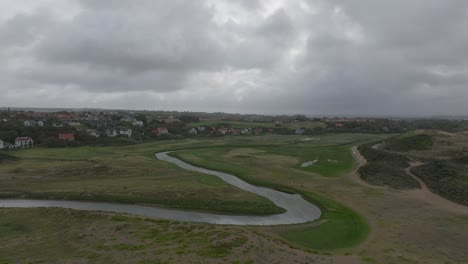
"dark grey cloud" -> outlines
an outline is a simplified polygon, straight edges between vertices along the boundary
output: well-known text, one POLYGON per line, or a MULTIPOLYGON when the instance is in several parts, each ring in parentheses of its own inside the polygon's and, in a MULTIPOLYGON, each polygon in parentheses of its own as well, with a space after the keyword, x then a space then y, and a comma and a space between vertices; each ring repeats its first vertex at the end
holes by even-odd
POLYGON ((86 0, 63 2, 59 0, 39 0, 32 6, 26 3, 0 3, 0 52, 0 78, 2 82, 0 104, 13 106, 29 104, 36 106, 74 106, 221 111, 240 112, 330 114, 406 114, 410 115, 467 114, 468 48, 468 2, 460 0, 369 0, 357 1, 335 0, 312 0, 276 1, 272 0, 236 1, 141 0, 137 2, 121 0, 109 2, 86 0), (39 102, 33 97, 52 93, 52 98, 39 102))

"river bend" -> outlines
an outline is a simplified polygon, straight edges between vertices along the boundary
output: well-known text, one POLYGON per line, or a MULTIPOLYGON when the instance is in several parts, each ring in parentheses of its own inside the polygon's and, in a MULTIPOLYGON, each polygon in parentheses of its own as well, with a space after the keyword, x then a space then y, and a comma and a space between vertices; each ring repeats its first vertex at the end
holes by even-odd
POLYGON ((308 222, 318 219, 321 214, 320 209, 315 205, 305 200, 299 194, 289 194, 267 188, 252 185, 230 174, 194 166, 178 159, 167 155, 171 152, 160 152, 155 155, 160 160, 172 163, 184 169, 216 176, 228 183, 243 190, 262 196, 270 200, 278 206, 283 208, 287 211, 281 214, 260 216, 236 215, 227 215, 171 209, 161 208, 150 206, 98 202, 80 201, 48 200, 16 199, 4 199, 0 200, 0 207, 11 208, 56 207, 92 211, 100 211, 120 213, 180 221, 206 223, 228 225, 275 225, 296 224, 308 222))

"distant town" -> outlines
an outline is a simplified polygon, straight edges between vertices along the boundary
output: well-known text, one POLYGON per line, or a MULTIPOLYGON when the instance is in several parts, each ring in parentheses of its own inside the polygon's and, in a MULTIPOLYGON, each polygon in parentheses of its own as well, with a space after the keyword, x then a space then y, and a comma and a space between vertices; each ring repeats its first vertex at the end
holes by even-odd
POLYGON ((181 112, 171 111, 143 111, 81 110, 53 111, 6 109, 0 111, 0 150, 12 150, 33 147, 39 145, 45 147, 67 147, 91 145, 95 146, 135 144, 155 140, 163 140, 193 137, 209 137, 255 135, 279 134, 284 135, 317 135, 325 133, 402 133, 416 129, 443 129, 447 131, 461 131, 468 127, 468 121, 461 119, 425 119, 409 121, 384 118, 348 117, 308 117, 304 115, 278 116, 232 114, 224 113, 181 112))

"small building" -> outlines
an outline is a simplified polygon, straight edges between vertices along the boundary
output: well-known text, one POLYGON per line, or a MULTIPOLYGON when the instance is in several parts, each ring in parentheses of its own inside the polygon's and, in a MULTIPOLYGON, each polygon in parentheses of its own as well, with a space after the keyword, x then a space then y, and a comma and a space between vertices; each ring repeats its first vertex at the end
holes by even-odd
POLYGON ((42 121, 37 121, 36 124, 41 127, 45 126, 44 125, 44 122, 42 121))
POLYGON ((241 134, 244 135, 248 135, 252 133, 251 129, 249 128, 245 128, 241 130, 241 134))
POLYGON ((15 140, 15 145, 19 148, 26 148, 33 147, 33 139, 30 137, 17 137, 15 140))
POLYGON ((204 127, 198 127, 196 128, 198 132, 205 132, 206 128, 204 127))
POLYGON ((297 128, 299 129, 296 129, 294 133, 297 135, 303 135, 305 132, 305 130, 301 128, 297 128))
POLYGON ((64 127, 63 126, 63 124, 61 123, 54 122, 52 126, 58 128, 64 127))
POLYGON ((344 127, 344 124, 342 123, 335 123, 335 127, 344 127))
POLYGON ((240 129, 236 128, 232 128, 231 130, 231 134, 234 135, 240 135, 241 132, 240 129))
POLYGON ((27 127, 33 127, 37 125, 37 122, 33 120, 28 120, 24 121, 24 126, 27 127))
POLYGON ((219 128, 218 131, 221 135, 226 135, 228 133, 228 129, 223 127, 221 128, 219 128))
POLYGON ((192 135, 197 135, 198 133, 197 129, 193 128, 192 128, 188 130, 188 133, 192 135))
POLYGON ((118 136, 118 134, 116 130, 117 129, 106 129, 106 132, 105 132, 108 137, 114 137, 118 136))
POLYGON ((79 126, 82 124, 79 122, 69 122, 68 125, 71 126, 79 126))
POLYGON ((137 119, 132 116, 127 115, 123 117, 119 120, 122 122, 131 122, 129 123, 136 121, 136 120, 137 119))
POLYGON ((72 133, 59 133, 59 140, 62 140, 70 142, 75 140, 74 134, 72 133))
POLYGON ((159 118, 158 121, 164 122, 166 124, 178 123, 181 121, 177 119, 176 119, 171 115, 167 118, 159 118))
POLYGON ((261 128, 255 128, 254 131, 255 134, 258 135, 263 133, 263 129, 261 128))
POLYGON ((1 139, 0 142, 0 150, 3 150, 5 147, 5 145, 3 141, 1 139))
POLYGON ((3 149, 6 150, 13 150, 19 148, 15 145, 11 144, 7 142, 3 142, 3 149))
POLYGON ((87 134, 96 138, 99 138, 100 136, 100 135, 99 131, 98 131, 94 129, 86 129, 86 132, 87 134))
POLYGON ((133 126, 143 127, 144 125, 143 121, 137 120, 135 121, 133 121, 133 126))
POLYGON ((157 135, 162 135, 169 134, 169 132, 167 128, 163 127, 160 127, 153 129, 152 132, 153 133, 157 135))
POLYGON ((122 135, 130 137, 132 136, 132 129, 128 128, 122 128, 121 130, 120 128, 119 134, 122 135))

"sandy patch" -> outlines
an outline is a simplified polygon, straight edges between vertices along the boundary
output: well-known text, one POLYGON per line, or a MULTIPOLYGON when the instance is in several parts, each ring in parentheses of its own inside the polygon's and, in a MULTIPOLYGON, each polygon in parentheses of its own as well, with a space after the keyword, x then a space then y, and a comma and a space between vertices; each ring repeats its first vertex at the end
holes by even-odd
POLYGON ((305 167, 314 166, 314 164, 318 162, 318 159, 316 159, 316 160, 304 162, 301 164, 301 167, 305 167))

